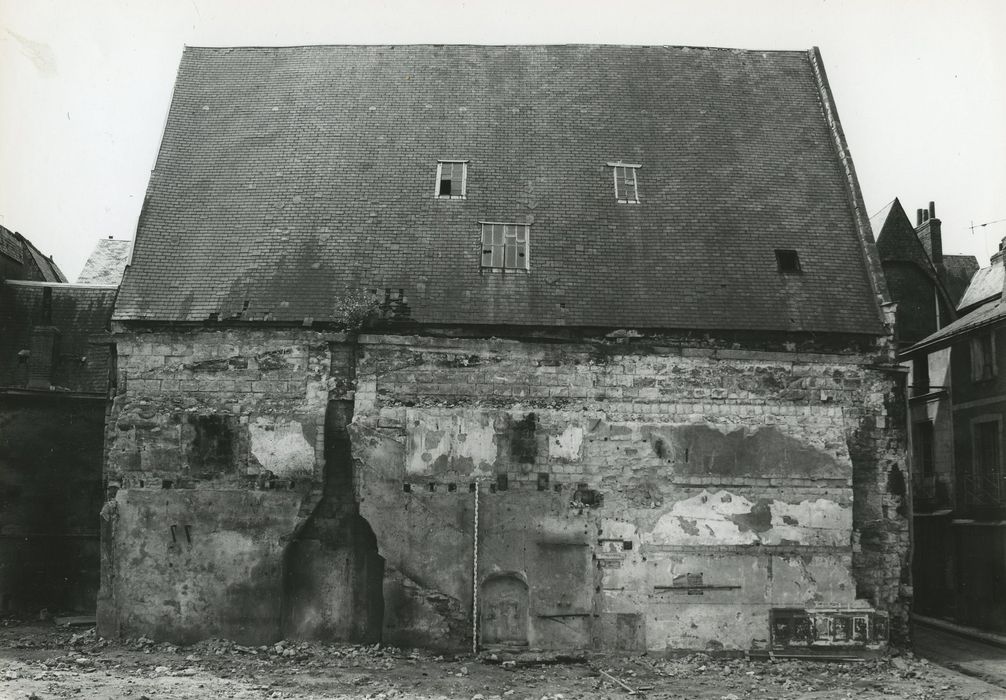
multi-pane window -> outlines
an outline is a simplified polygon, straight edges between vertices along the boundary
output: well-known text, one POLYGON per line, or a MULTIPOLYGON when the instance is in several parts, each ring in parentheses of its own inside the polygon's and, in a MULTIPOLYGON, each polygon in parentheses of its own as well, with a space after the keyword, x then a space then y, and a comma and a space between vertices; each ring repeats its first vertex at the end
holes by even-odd
POLYGON ((1000 461, 1001 457, 1000 434, 1000 422, 995 420, 988 420, 974 423, 974 440, 975 460, 974 464, 976 474, 988 476, 999 475, 1001 468, 1000 461))
POLYGON ((637 172, 641 165, 618 162, 612 162, 607 165, 612 168, 614 180, 615 194, 616 200, 620 203, 639 203, 638 181, 637 172))
POLYGON ((923 477, 932 477, 935 471, 934 448, 934 426, 932 421, 921 421, 914 424, 915 430, 914 441, 916 468, 923 477))
POLYGON ((971 380, 980 381, 991 379, 997 375, 997 371, 994 338, 992 333, 985 333, 971 339, 971 380))
POLYGON ((481 236, 482 244, 481 267, 488 268, 528 270, 529 254, 528 256, 529 230, 529 224, 511 223, 481 222, 481 236))
POLYGON ((435 197, 446 199, 462 199, 466 197, 467 161, 438 161, 435 197))

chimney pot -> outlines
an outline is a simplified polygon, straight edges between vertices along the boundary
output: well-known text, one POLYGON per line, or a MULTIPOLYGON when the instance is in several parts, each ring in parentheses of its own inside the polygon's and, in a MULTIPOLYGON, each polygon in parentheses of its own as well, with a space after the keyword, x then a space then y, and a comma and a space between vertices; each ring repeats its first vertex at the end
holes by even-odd
POLYGON ((930 201, 929 204, 929 218, 934 219, 936 218, 935 203, 934 201, 930 201))

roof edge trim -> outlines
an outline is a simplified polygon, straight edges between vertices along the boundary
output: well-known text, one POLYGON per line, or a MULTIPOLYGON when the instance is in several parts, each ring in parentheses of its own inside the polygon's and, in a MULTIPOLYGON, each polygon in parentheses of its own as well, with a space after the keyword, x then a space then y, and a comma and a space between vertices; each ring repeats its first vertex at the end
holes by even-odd
POLYGON ((876 307, 877 317, 882 326, 886 325, 882 305, 890 302, 890 296, 871 230, 865 204, 852 159, 827 78, 820 49, 816 46, 807 51, 828 126, 845 175, 844 180, 850 200, 856 231, 867 268, 867 277, 876 298, 876 307))
POLYGON ((103 290, 114 290, 118 289, 118 285, 107 285, 85 284, 58 282, 45 282, 25 280, 7 280, 3 283, 8 286, 17 287, 45 287, 63 289, 80 289, 103 290))

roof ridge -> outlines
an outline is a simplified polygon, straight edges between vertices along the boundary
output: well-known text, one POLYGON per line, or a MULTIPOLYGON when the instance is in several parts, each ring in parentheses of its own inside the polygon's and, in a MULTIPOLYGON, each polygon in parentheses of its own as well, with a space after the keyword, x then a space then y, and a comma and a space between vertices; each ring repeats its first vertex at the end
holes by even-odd
POLYGON ((595 43, 490 43, 486 44, 442 42, 403 42, 399 43, 345 43, 287 44, 265 45, 258 44, 244 45, 184 45, 184 49, 215 50, 261 50, 315 48, 384 48, 407 47, 458 47, 481 48, 652 48, 718 51, 738 53, 806 54, 809 49, 756 49, 733 47, 693 45, 661 44, 595 43))

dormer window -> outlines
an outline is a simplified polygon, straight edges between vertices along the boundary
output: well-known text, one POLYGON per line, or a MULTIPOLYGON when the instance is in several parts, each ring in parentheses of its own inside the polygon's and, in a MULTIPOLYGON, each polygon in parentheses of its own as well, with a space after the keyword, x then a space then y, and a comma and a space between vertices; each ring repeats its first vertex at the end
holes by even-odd
POLYGON ((481 268, 486 269, 505 270, 529 270, 529 224, 514 223, 480 222, 482 243, 481 268))
POLYGON ((435 197, 439 199, 464 199, 466 195, 467 161, 438 160, 435 197))
POLYGON ((637 170, 643 166, 636 164, 624 163, 619 161, 606 163, 613 169, 614 184, 616 201, 620 203, 632 204, 639 203, 638 183, 637 170))

